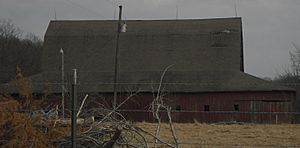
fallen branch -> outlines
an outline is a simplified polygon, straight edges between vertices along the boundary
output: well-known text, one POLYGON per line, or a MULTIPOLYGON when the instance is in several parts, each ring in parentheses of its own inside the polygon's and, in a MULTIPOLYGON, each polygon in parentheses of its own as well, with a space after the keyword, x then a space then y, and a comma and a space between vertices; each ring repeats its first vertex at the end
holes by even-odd
POLYGON ((121 103, 115 108, 105 116, 102 120, 97 123, 95 123, 97 124, 93 126, 93 125, 86 131, 82 133, 87 133, 92 130, 93 127, 97 127, 98 126, 103 122, 117 110, 126 102, 132 97, 137 94, 137 92, 133 94, 129 94, 131 95, 129 96, 121 103))
POLYGON ((79 109, 76 116, 78 117, 76 118, 78 118, 84 104, 88 96, 88 95, 87 93, 83 100, 79 109))
POLYGON ((141 128, 137 127, 133 127, 133 131, 134 130, 140 131, 152 137, 153 138, 158 140, 158 142, 159 142, 168 146, 168 147, 175 148, 176 148, 176 147, 166 142, 165 142, 158 137, 157 137, 154 135, 146 131, 141 128))
POLYGON ((167 107, 167 113, 169 121, 170 128, 171 130, 172 136, 175 142, 177 148, 181 148, 180 147, 177 136, 176 135, 175 129, 172 122, 171 111, 171 107, 167 107))

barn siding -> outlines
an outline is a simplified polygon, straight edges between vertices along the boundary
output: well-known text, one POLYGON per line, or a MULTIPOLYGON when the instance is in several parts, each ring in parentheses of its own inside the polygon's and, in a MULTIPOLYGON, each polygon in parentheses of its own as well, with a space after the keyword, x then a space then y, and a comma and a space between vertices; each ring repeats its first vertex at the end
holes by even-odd
MULTIPOLYGON (((235 92, 213 93, 171 93, 165 96, 165 103, 172 107, 172 117, 175 122, 194 122, 194 121, 211 123, 212 122, 226 122, 230 121, 245 122, 270 123, 281 122, 287 123, 291 122, 292 116, 287 112, 291 112, 291 101, 294 97, 294 92, 284 91, 286 92, 235 92), (209 105, 209 111, 204 111, 204 105, 209 105), (239 110, 235 112, 234 104, 239 106, 239 110), (180 111, 175 109, 180 105, 180 111)), ((120 108, 120 112, 122 112, 127 119, 134 121, 142 121, 155 122, 155 120, 152 116, 152 113, 148 110, 153 99, 153 94, 149 93, 142 93, 130 99, 120 108)), ((126 98, 126 94, 121 94, 117 103, 121 103, 126 98)), ((112 94, 105 94, 106 102, 111 102, 112 98, 112 94)), ((166 121, 166 113, 162 113, 164 121, 166 121)))

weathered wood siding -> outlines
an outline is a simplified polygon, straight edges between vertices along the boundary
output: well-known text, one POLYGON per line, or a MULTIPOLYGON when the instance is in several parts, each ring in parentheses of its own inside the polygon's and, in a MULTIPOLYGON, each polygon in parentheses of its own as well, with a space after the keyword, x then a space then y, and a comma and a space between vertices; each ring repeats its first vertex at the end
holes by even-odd
MULTIPOLYGON (((194 122, 194 121, 211 123, 212 122, 228 122, 232 121, 243 122, 270 123, 288 123, 292 122, 292 117, 290 113, 292 111, 291 102, 294 97, 295 93, 286 91, 284 92, 235 92, 213 93, 178 93, 168 94, 164 97, 166 104, 172 107, 172 117, 175 122, 194 122), (207 110, 207 106, 209 106, 209 110, 207 110)), ((149 93, 144 93, 136 96, 127 101, 120 109, 127 119, 134 121, 143 121, 156 122, 149 109, 151 102, 153 99, 153 94, 149 93)), ((111 94, 104 94, 103 96, 104 100, 110 104, 113 99, 111 94)), ((118 103, 121 103, 126 98, 126 94, 121 94, 118 103)), ((162 113, 163 120, 166 120, 166 113, 162 113)))

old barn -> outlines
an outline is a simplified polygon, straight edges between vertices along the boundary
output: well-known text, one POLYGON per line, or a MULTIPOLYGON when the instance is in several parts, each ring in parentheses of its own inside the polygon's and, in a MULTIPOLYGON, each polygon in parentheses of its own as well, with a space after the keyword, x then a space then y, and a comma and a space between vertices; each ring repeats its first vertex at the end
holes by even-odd
MULTIPOLYGON (((121 107, 120 111, 124 113, 128 119, 136 121, 153 121, 152 114, 147 110, 158 88, 161 76, 166 67, 172 65, 166 72, 162 84, 162 91, 165 96, 165 102, 173 108, 173 119, 177 122, 220 122, 227 121, 271 123, 278 122, 291 122, 291 117, 286 113, 291 112, 291 104, 296 95, 293 89, 275 84, 250 75, 244 72, 243 37, 242 18, 217 18, 211 19, 163 20, 126 20, 127 31, 120 34, 118 64, 118 104, 125 98, 127 93, 139 91, 138 95, 133 98, 121 107)), ((117 21, 105 20, 88 20, 86 21, 51 21, 46 32, 44 40, 43 63, 43 73, 33 77, 33 81, 50 82, 52 92, 60 93, 61 71, 61 57, 60 48, 64 50, 65 73, 71 72, 74 68, 78 69, 79 81, 79 92, 100 94, 110 105, 113 99, 114 61, 116 45, 117 21)), ((65 81, 70 80, 70 74, 66 74, 65 81)), ((35 91, 42 91, 40 87, 35 87, 35 91)))

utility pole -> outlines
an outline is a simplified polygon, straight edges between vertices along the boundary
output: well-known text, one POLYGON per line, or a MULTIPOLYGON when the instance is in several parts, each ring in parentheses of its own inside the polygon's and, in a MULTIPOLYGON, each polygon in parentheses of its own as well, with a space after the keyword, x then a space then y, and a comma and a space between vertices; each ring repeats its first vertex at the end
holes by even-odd
POLYGON ((71 114, 72 112, 71 121, 71 136, 72 148, 76 148, 76 130, 77 118, 76 113, 77 115, 77 69, 73 69, 74 76, 73 77, 74 79, 72 85, 72 101, 71 114))
POLYGON ((117 35, 116 47, 115 54, 114 71, 114 92, 113 109, 115 109, 116 108, 117 98, 118 80, 118 66, 119 62, 118 64, 119 52, 119 43, 121 28, 122 11, 122 7, 120 4, 119 9, 119 18, 118 22, 117 35))
POLYGON ((64 82, 65 84, 64 77, 64 52, 62 48, 60 49, 61 57, 61 81, 62 93, 61 91, 62 95, 62 101, 61 99, 62 110, 62 117, 64 120, 65 115, 64 110, 65 110, 64 106, 65 96, 65 86, 64 82))

